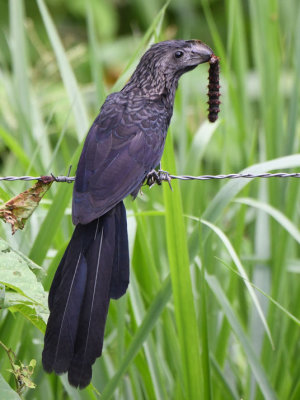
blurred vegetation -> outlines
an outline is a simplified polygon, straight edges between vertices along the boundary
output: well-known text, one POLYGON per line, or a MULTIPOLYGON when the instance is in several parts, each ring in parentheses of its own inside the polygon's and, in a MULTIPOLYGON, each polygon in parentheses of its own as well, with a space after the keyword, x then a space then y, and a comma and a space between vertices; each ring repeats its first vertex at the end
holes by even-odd
MULTIPOLYGON (((32 378, 37 388, 24 390, 23 399, 93 399, 98 398, 133 399, 300 399, 299 321, 300 283, 299 181, 295 179, 259 180, 173 182, 174 192, 166 185, 149 190, 146 186, 136 201, 127 200, 131 261, 131 283, 127 294, 120 300, 111 302, 106 331, 103 356, 95 363, 92 385, 80 392, 69 386, 65 376, 46 375, 41 367, 41 355, 47 310, 46 297, 56 268, 73 230, 70 217, 72 185, 54 183, 23 231, 11 236, 9 226, 0 224, 0 341, 16 355, 16 364, 27 367, 33 359, 37 361, 32 378)), ((71 164, 74 172, 83 140, 104 99, 109 92, 121 89, 146 48, 155 41, 176 38, 198 38, 210 45, 221 59, 222 108, 219 123, 212 125, 206 121, 207 64, 181 78, 163 160, 163 168, 173 173, 198 175, 203 174, 288 170, 299 171, 300 89, 300 4, 298 0, 283 2, 276 0, 173 0, 165 7, 164 1, 82 0, 10 0, 0 2, 0 175, 24 175, 65 174, 71 164)), ((18 399, 9 358, 3 346, 0 350, 0 399, 18 399)), ((1 182, 0 197, 3 202, 30 186, 26 182, 1 182)))

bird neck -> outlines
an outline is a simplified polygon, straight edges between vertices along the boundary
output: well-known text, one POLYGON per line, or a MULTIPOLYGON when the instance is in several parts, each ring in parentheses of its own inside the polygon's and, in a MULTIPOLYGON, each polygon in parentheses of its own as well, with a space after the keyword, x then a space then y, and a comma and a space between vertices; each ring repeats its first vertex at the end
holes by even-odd
POLYGON ((178 85, 178 81, 179 77, 175 76, 164 75, 158 68, 150 68, 145 67, 141 68, 137 68, 132 76, 129 81, 122 90, 123 93, 135 97, 141 97, 145 99, 152 100, 160 100, 164 103, 167 108, 173 108, 175 93, 178 85))

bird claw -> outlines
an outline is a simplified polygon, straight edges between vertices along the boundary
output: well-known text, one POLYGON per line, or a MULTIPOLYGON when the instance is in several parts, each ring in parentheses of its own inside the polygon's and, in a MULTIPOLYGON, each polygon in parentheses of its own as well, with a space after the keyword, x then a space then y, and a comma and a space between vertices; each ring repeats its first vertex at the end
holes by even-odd
POLYGON ((163 181, 167 181, 171 190, 173 191, 173 189, 171 185, 171 178, 168 172, 160 169, 157 172, 154 168, 153 170, 149 172, 146 179, 146 183, 150 188, 154 185, 156 184, 161 185, 162 180, 163 181))
POLYGON ((147 174, 146 183, 150 188, 156 184, 161 185, 161 180, 159 176, 159 171, 157 171, 154 169, 147 174))

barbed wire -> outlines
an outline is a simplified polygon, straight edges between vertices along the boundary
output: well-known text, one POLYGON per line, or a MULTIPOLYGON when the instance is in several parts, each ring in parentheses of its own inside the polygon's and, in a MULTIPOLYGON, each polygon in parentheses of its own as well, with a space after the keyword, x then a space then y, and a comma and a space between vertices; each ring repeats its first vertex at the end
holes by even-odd
MULTIPOLYGON (((153 178, 150 182, 147 181, 150 185, 156 182, 163 181, 169 181, 173 179, 184 180, 194 180, 233 179, 237 179, 241 178, 245 179, 262 178, 300 178, 300 172, 287 173, 283 172, 271 173, 260 173, 256 174, 248 173, 221 174, 217 175, 201 175, 197 176, 187 175, 172 175, 165 171, 157 171, 157 176, 153 178)), ((0 177, 0 181, 41 181, 47 183, 53 182, 66 183, 71 183, 75 181, 75 177, 65 176, 56 176, 52 175, 46 176, 40 176, 36 177, 32 176, 12 176, 0 177)))
MULTIPOLYGON (((169 175, 171 179, 190 180, 201 180, 224 179, 231 179, 244 178, 248 179, 257 178, 275 178, 273 177, 287 178, 291 177, 296 178, 300 178, 300 173, 290 173, 279 172, 275 173, 261 173, 257 174, 245 173, 227 174, 211 175, 202 175, 198 176, 182 175, 179 176, 175 175, 169 175)), ((162 177, 161 180, 169 180, 165 176, 164 179, 162 177)))
POLYGON ((59 182, 72 183, 75 179, 75 177, 63 176, 57 176, 51 175, 49 176, 41 176, 37 177, 31 176, 12 176, 0 177, 0 181, 42 181, 46 183, 55 182, 53 181, 59 182))

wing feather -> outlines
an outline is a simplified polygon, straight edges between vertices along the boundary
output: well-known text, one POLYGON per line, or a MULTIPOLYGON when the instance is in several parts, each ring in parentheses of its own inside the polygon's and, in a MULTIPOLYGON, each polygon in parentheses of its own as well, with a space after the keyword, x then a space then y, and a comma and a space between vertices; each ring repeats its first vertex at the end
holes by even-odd
POLYGON ((147 103, 135 102, 135 113, 130 107, 127 97, 123 102, 118 93, 118 96, 109 96, 89 132, 78 166, 73 196, 73 224, 81 223, 85 224, 104 214, 131 193, 136 193, 143 182, 148 172, 159 163, 162 154, 168 122, 158 106, 157 112, 153 114, 153 103, 151 107, 151 117, 147 108, 147 103))

